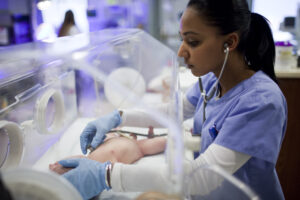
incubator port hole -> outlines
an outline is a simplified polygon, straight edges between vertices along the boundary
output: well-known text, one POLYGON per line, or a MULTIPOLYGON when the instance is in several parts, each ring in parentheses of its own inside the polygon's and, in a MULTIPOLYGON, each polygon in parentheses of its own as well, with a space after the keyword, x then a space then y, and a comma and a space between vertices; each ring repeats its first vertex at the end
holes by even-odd
POLYGON ((56 134, 60 131, 63 126, 64 122, 65 111, 64 104, 64 100, 61 92, 56 90, 52 88, 51 88, 46 91, 43 94, 37 101, 36 103, 36 107, 35 120, 37 131, 42 134, 56 134))
POLYGON ((3 166, 8 156, 9 152, 9 148, 10 142, 9 137, 7 133, 7 130, 2 128, 0 130, 0 169, 3 166))
POLYGON ((45 114, 46 126, 48 130, 49 130, 54 121, 56 112, 57 112, 56 109, 54 99, 51 97, 48 102, 46 109, 46 116, 45 114))

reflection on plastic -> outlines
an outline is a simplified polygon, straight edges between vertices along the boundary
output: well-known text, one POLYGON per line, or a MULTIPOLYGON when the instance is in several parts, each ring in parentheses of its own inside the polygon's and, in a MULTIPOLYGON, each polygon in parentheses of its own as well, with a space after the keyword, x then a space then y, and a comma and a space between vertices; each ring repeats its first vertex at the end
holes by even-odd
POLYGON ((20 199, 25 200, 39 199, 40 200, 61 200, 65 199, 80 200, 82 199, 80 195, 72 185, 66 180, 55 173, 38 171, 31 169, 19 168, 17 169, 11 169, 2 171, 2 177, 5 184, 10 191, 13 197, 13 199, 18 200, 20 199))
POLYGON ((124 96, 117 91, 116 91, 114 85, 113 87, 113 82, 116 82, 121 85, 125 87, 131 91, 140 98, 145 93, 146 87, 145 81, 143 77, 139 72, 134 69, 126 67, 122 67, 112 72, 108 77, 107 81, 105 82, 104 89, 106 97, 110 103, 114 105, 116 109, 117 108, 124 108, 133 107, 132 103, 127 100, 124 96))
MULTIPOLYGON (((16 123, 12 122, 4 121, 0 121, 0 130, 3 130, 5 135, 9 138, 7 138, 7 146, 5 146, 5 152, 0 152, 5 154, 0 167, 6 169, 4 168, 14 167, 18 166, 21 161, 22 161, 23 157, 24 150, 23 143, 23 133, 21 129, 16 123)), ((1 146, 2 144, 3 140, 2 142, 1 140, 1 146)), ((1 151, 3 150, 1 147, 1 151)))
POLYGON ((1 128, 0 131, 0 169, 3 166, 8 156, 9 152, 9 146, 10 144, 8 135, 6 129, 1 128))

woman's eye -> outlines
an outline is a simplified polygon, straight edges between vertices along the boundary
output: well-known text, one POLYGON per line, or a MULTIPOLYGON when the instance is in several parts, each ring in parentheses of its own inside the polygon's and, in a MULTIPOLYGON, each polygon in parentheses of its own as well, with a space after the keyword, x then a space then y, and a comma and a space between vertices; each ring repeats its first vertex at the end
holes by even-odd
POLYGON ((180 41, 183 41, 183 37, 179 34, 179 37, 180 41))
POLYGON ((199 42, 200 41, 189 41, 188 44, 189 46, 194 47, 198 46, 199 42))

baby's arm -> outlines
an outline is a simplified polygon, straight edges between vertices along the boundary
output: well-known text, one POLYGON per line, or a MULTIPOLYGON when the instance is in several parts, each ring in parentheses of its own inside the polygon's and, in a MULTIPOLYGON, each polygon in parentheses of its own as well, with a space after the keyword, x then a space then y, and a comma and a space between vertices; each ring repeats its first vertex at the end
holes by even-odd
POLYGON ((147 139, 137 140, 138 145, 143 155, 151 155, 160 153, 164 151, 165 150, 167 138, 165 137, 154 137, 156 138, 147 139))

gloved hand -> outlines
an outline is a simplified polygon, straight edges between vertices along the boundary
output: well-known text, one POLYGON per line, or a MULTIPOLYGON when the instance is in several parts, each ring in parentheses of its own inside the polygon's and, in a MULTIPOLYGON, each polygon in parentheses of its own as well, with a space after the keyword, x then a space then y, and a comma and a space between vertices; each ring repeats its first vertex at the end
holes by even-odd
POLYGON ((120 114, 118 110, 115 110, 115 111, 105 116, 99 118, 87 124, 87 126, 86 126, 81 134, 80 139, 81 151, 82 149, 83 154, 87 154, 87 149, 90 144, 93 149, 94 149, 101 144, 104 140, 107 132, 121 124, 121 118, 120 114))
POLYGON ((79 158, 73 159, 62 160, 57 163, 61 164, 64 167, 75 168, 62 175, 64 177, 75 186, 75 187, 80 193, 85 200, 93 197, 100 193, 105 189, 110 189, 105 182, 106 165, 110 164, 107 162, 102 164, 96 161, 85 158, 79 158))

